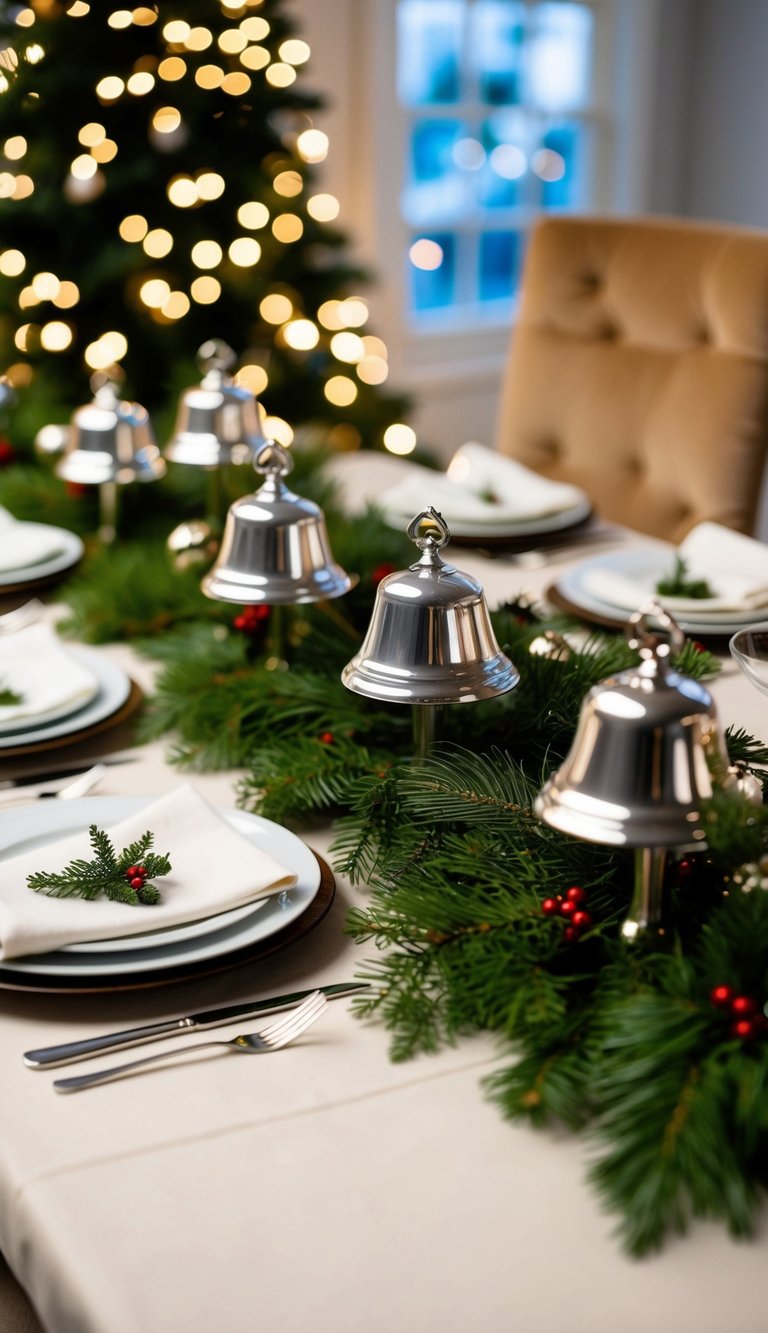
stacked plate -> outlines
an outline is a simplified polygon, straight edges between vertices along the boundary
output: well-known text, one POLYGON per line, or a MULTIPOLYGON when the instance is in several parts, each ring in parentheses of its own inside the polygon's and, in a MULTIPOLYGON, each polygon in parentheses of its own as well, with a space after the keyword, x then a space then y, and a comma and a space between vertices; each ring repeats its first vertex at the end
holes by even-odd
POLYGON ((560 578, 550 594, 557 604, 587 620, 601 625, 622 627, 630 615, 651 598, 660 601, 686 633, 702 638, 718 636, 729 637, 742 628, 768 621, 768 605, 735 604, 725 608, 719 598, 687 599, 659 594, 655 587, 670 573, 675 552, 671 546, 661 545, 620 551, 595 557, 577 564, 560 578))
MULTIPOLYGON (((298 875, 296 885, 280 894, 178 926, 108 940, 68 945, 60 950, 0 963, 0 987, 61 991, 112 990, 180 979, 201 971, 215 970, 259 952, 269 941, 276 947, 281 941, 277 937, 295 934, 303 922, 308 930, 325 913, 332 899, 332 876, 320 903, 323 873, 316 855, 295 835, 271 821, 234 809, 218 811, 231 827, 298 875)), ((109 827, 151 803, 148 797, 95 797, 65 802, 51 801, 0 815, 0 858, 7 858, 88 828, 92 823, 109 827)))
MULTIPOLYGON (((22 523, 14 526, 23 531, 25 538, 30 538, 42 550, 49 553, 21 566, 0 560, 0 595, 29 590, 40 587, 56 579, 76 566, 82 558, 84 550, 83 543, 77 535, 65 529, 38 523, 22 523)), ((13 538, 7 533, 7 539, 10 545, 13 538)))
MULTIPOLYGON (((55 748, 82 740, 111 721, 118 721, 127 713, 129 704, 139 703, 140 694, 124 671, 95 650, 79 647, 61 649, 90 683, 72 697, 65 697, 49 706, 14 709, 0 707, 0 760, 39 748, 55 748)), ((16 649, 33 627, 0 637, 0 684, 12 684, 3 663, 12 648, 16 649)))

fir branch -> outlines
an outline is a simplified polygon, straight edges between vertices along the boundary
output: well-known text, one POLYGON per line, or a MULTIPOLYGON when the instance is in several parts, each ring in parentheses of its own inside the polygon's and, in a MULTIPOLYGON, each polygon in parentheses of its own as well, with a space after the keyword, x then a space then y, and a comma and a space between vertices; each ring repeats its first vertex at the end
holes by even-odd
POLYGON ((24 696, 8 685, 4 679, 0 677, 0 706, 14 706, 22 703, 24 696))
POLYGON ((131 905, 154 905, 161 901, 161 895, 151 880, 167 875, 171 868, 169 856, 152 853, 150 849, 155 838, 149 830, 118 855, 107 833, 94 824, 89 827, 89 839, 95 856, 90 862, 80 858, 73 860, 60 872, 41 871, 27 876, 27 886, 34 891, 61 898, 80 897, 90 900, 102 896, 131 905), (142 873, 128 878, 127 871, 138 864, 142 873), (143 880, 141 884, 133 883, 137 879, 143 880))

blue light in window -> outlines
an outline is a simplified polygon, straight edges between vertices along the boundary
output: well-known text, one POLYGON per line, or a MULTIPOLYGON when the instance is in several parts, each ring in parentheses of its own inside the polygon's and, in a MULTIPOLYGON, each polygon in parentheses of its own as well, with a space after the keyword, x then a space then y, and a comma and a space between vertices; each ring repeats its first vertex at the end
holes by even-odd
POLYGON ((480 239, 479 264, 479 297, 481 301, 508 299, 513 295, 517 286, 520 264, 521 238, 519 233, 510 231, 490 231, 483 234, 480 239))
POLYGON ((442 251, 442 261, 437 268, 425 269, 409 264, 410 292, 410 301, 412 312, 417 313, 453 305, 456 299, 456 237, 454 233, 445 232, 432 234, 418 238, 434 242, 442 251))
POLYGON ((461 44, 464 4, 456 0, 401 0, 398 10, 398 67, 397 74, 398 92, 401 102, 410 106, 456 102, 460 95, 461 44))

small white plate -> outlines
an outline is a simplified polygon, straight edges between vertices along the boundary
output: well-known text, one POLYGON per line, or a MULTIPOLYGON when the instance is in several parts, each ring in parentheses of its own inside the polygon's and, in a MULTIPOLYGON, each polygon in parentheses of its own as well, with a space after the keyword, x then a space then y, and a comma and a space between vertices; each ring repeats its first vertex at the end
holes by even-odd
MULTIPOLYGON (((585 578, 596 571, 606 569, 652 586, 669 571, 672 547, 660 547, 656 549, 645 547, 596 556, 579 563, 563 574, 557 582, 557 589, 567 601, 586 613, 620 621, 627 619, 637 607, 629 609, 618 606, 600 597, 584 585, 585 578)), ((768 608, 738 612, 729 612, 694 615, 670 609, 670 613, 686 633, 697 635, 731 634, 742 628, 768 620, 768 608)), ((638 586, 638 606, 648 598, 638 586)), ((664 606, 664 595, 651 594, 664 606)))
MULTIPOLYGON (((585 496, 576 503, 563 511, 515 522, 510 520, 495 522, 475 522, 452 518, 447 511, 443 515, 453 537, 470 538, 481 540, 485 538, 515 538, 529 536, 534 539, 569 528, 587 519, 591 512, 591 502, 585 496)), ((392 527, 405 529, 413 519, 415 513, 397 514, 382 509, 385 522, 392 527)))
MULTIPOLYGON (((136 947, 135 935, 128 948, 86 953, 62 950, 0 963, 0 981, 5 973, 71 980, 78 978, 116 978, 214 959, 262 940, 280 931, 303 913, 317 895, 321 880, 320 865, 312 852, 296 835, 269 820, 237 809, 218 809, 230 825, 299 876, 296 885, 282 893, 255 902, 237 919, 225 925, 215 924, 220 918, 208 918, 206 924, 214 923, 210 933, 197 931, 182 939, 143 948, 136 947)), ((87 829, 92 823, 108 828, 151 803, 156 796, 136 797, 93 797, 65 802, 49 802, 0 814, 0 858, 15 856, 28 849, 45 846, 66 835, 87 829)))
POLYGON ((33 565, 0 571, 0 587, 13 586, 50 577, 69 569, 83 557, 84 545, 80 537, 68 530, 45 524, 29 523, 28 527, 37 529, 51 535, 55 534, 59 549, 51 555, 33 565))
POLYGON ((210 917, 155 931, 149 931, 119 938, 68 944, 57 952, 92 953, 130 952, 134 950, 161 947, 201 935, 210 934, 226 926, 233 925, 266 905, 267 898, 237 907, 210 917))
POLYGON ((97 689, 93 700, 58 720, 40 723, 28 720, 24 727, 0 734, 0 750, 50 740, 83 730, 102 721, 121 708, 129 696, 132 682, 123 670, 94 650, 77 646, 71 649, 72 656, 93 674, 97 682, 97 689))

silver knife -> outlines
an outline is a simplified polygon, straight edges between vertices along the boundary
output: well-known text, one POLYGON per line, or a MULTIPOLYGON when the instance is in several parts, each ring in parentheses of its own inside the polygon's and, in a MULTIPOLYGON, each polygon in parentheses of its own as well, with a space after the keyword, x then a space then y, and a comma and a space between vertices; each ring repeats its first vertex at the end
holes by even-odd
POLYGON ((121 756, 85 761, 77 765, 61 768, 47 772, 40 772, 16 777, 0 779, 0 793, 7 791, 22 791, 27 788, 45 787, 50 789, 73 778, 85 773, 97 762, 110 766, 119 765, 135 762, 134 756, 121 756))
POLYGON ((293 1008, 316 990, 332 999, 370 988, 368 983, 353 982, 327 985, 263 999, 218 1008, 179 1018, 167 1020, 98 1037, 80 1040, 25 1052, 23 1058, 29 1068, 42 1069, 86 1059, 106 1051, 122 1049, 154 1041, 170 1035, 216 1027, 237 1019, 254 1017, 293 1008))

